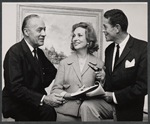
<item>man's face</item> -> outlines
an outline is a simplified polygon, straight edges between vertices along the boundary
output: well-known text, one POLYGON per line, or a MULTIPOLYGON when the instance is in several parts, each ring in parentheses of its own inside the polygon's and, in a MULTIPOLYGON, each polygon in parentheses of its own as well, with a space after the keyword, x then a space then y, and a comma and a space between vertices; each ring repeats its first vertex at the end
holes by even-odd
POLYGON ((112 26, 109 22, 109 19, 104 18, 103 23, 103 32, 105 36, 107 42, 108 41, 115 41, 116 37, 116 28, 112 26))
POLYGON ((36 18, 37 17, 33 18, 32 17, 29 21, 28 19, 27 25, 25 29, 26 29, 26 34, 28 38, 29 43, 34 47, 38 47, 44 45, 44 41, 46 34, 45 32, 46 28, 44 23, 40 18, 36 18))

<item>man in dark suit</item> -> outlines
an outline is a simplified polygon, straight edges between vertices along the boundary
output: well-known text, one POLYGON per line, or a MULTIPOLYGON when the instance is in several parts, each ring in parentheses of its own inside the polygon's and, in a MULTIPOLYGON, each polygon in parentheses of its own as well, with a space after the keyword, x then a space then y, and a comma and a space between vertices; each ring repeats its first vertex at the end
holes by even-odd
POLYGON ((113 43, 109 45, 106 49, 105 54, 106 78, 106 81, 104 87, 104 88, 106 92, 106 98, 105 98, 108 103, 114 107, 113 111, 117 121, 142 121, 143 119, 143 114, 144 98, 147 93, 147 42, 137 39, 133 37, 129 34, 127 33, 128 21, 126 16, 123 12, 123 11, 117 9, 113 9, 104 13, 104 21, 103 23, 104 29, 103 31, 107 42, 108 41, 113 41, 113 43))
POLYGON ((22 30, 24 37, 21 42, 19 42, 14 45, 10 48, 6 54, 4 61, 4 72, 5 86, 2 93, 2 108, 3 116, 6 117, 11 117, 15 119, 17 121, 55 121, 56 119, 56 113, 53 107, 57 106, 63 102, 63 98, 59 95, 57 94, 53 94, 47 95, 45 89, 45 88, 49 86, 55 77, 57 71, 56 69, 51 62, 47 59, 42 50, 38 48, 38 47, 43 45, 44 43, 45 35, 46 37, 45 30, 46 28, 44 23, 38 15, 30 15, 26 17, 25 18, 22 25, 22 30))

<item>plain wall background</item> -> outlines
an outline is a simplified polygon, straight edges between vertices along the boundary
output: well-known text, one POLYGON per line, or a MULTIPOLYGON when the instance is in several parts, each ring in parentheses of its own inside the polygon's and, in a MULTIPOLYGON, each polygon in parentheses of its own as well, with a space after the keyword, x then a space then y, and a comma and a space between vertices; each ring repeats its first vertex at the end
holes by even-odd
MULTIPOLYGON (((36 4, 53 5, 57 6, 74 7, 84 8, 99 9, 103 9, 104 11, 104 12, 110 9, 119 9, 123 10, 127 17, 129 22, 128 31, 132 36, 143 40, 148 41, 148 6, 146 2, 139 2, 141 3, 135 2, 129 2, 131 3, 123 2, 115 2, 111 3, 109 2, 105 3, 101 2, 93 3, 95 2, 81 3, 83 4, 79 3, 54 3, 46 2, 48 3, 43 3, 39 2, 41 3, 23 3, 26 4, 36 4)), ((2 6, 2 66, 3 64, 4 56, 9 48, 18 41, 16 41, 16 31, 17 23, 16 25, 17 17, 17 4, 24 4, 22 3, 4 3, 3 1, 2 6)), ((103 51, 103 55, 102 59, 104 60, 104 52, 105 48, 112 42, 107 43, 103 34, 103 48, 102 53, 103 51)), ((145 109, 148 109, 148 97, 146 97, 145 104, 145 109)), ((3 74, 3 66, 2 68, 2 89, 4 85, 3 74)))

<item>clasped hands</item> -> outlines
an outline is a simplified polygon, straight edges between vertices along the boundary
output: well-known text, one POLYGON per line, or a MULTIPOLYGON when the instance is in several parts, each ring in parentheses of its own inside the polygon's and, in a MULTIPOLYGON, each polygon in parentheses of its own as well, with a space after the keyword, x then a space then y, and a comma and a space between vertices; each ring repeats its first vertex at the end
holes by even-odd
POLYGON ((43 100, 45 104, 55 107, 57 107, 65 103, 65 99, 59 94, 55 93, 51 93, 53 94, 50 94, 44 97, 44 100, 43 100))
MULTIPOLYGON (((106 91, 103 97, 106 101, 110 103, 113 102, 113 94, 112 96, 113 92, 108 92, 106 91)), ((65 93, 67 94, 63 97, 68 100, 70 99, 74 99, 73 98, 70 93, 65 93)), ((85 86, 84 84, 83 86, 76 91, 76 92, 84 90, 85 86)), ((90 93, 87 93, 87 96, 90 96, 90 93)))
MULTIPOLYGON (((57 107, 65 103, 66 101, 66 99, 72 99, 71 95, 69 94, 71 93, 67 93, 64 98, 60 95, 56 93, 53 93, 44 97, 44 103, 51 106, 56 107, 57 107)), ((105 92, 104 98, 107 102, 111 103, 109 102, 113 102, 113 97, 112 92, 105 92)), ((77 90, 78 91, 79 91, 83 90, 85 86, 83 85, 82 87, 77 90)))

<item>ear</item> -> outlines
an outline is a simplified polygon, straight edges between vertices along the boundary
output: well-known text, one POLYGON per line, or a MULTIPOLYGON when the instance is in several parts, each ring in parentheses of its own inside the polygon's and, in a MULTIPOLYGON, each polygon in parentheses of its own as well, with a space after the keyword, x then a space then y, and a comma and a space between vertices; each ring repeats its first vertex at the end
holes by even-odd
POLYGON ((119 33, 121 29, 121 26, 118 24, 115 25, 116 31, 118 33, 119 33))
POLYGON ((28 31, 25 27, 24 30, 23 30, 25 35, 28 36, 30 35, 28 35, 28 31))

